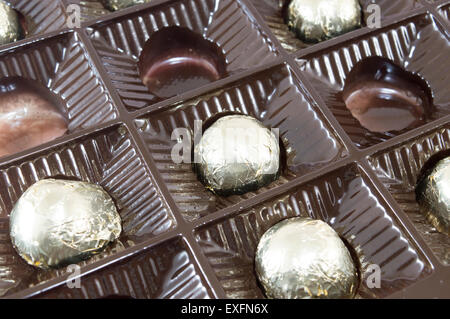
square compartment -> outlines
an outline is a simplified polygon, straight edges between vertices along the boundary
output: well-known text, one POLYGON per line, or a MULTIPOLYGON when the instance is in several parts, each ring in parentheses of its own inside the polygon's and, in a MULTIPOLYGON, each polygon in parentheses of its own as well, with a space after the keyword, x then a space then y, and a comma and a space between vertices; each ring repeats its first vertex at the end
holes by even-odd
POLYGON ((225 217, 200 227, 196 231, 195 236, 222 286, 228 298, 264 298, 264 294, 258 282, 254 268, 254 259, 257 246, 261 237, 269 228, 282 220, 298 216, 309 217, 322 220, 330 224, 353 249, 361 278, 356 298, 378 298, 385 297, 420 280, 431 272, 431 266, 427 264, 423 255, 410 241, 395 215, 382 199, 362 170, 355 164, 351 164, 303 185, 282 195, 257 205, 251 209, 225 217), (367 278, 372 272, 367 269, 372 263, 381 267, 381 287, 370 289, 367 285, 367 278))
POLYGON ((329 108, 348 135, 358 148, 366 148, 383 142, 404 132, 374 133, 361 126, 359 122, 346 107, 341 95, 348 74, 356 63, 367 57, 380 56, 391 60, 408 71, 416 73, 423 77, 429 84, 434 96, 435 110, 426 122, 431 122, 444 116, 450 114, 450 91, 447 86, 450 81, 450 66, 447 59, 450 54, 450 43, 438 23, 431 14, 418 16, 390 27, 363 36, 297 59, 299 65, 303 73, 310 81, 323 100, 325 105, 329 108))
POLYGON ((445 126, 413 140, 405 142, 400 145, 376 153, 369 158, 370 163, 383 183, 415 226, 435 255, 444 265, 450 266, 450 237, 437 231, 426 219, 424 215, 420 213, 419 205, 416 201, 415 189, 418 177, 424 164, 434 155, 446 150, 450 150, 450 125, 445 126))
POLYGON ((36 297, 38 298, 63 299, 83 299, 116 298, 157 299, 165 298, 176 299, 209 299, 213 296, 187 247, 182 239, 177 238, 161 243, 154 247, 147 248, 137 254, 114 263, 93 273, 80 277, 81 288, 68 288, 65 284, 36 297))
POLYGON ((175 220, 164 201, 155 187, 144 162, 136 148, 127 130, 122 126, 116 126, 70 142, 65 145, 41 153, 0 168, 0 231, 1 235, 0 248, 0 267, 2 271, 0 278, 0 295, 10 294, 58 277, 66 272, 67 267, 55 270, 42 270, 28 265, 17 253, 11 243, 9 235, 9 215, 15 204, 22 194, 32 185, 39 180, 52 177, 57 178, 68 178, 95 183, 102 186, 114 200, 122 218, 122 234, 118 240, 101 253, 84 262, 79 263, 80 266, 91 264, 103 258, 160 234, 167 232, 175 227, 175 220))
POLYGON ((228 75, 257 66, 266 64, 275 59, 278 54, 274 46, 256 22, 249 11, 239 1, 225 0, 183 0, 168 2, 136 13, 132 13, 92 27, 87 30, 106 71, 128 111, 134 111, 163 100, 150 93, 148 89, 141 81, 138 65, 139 59, 143 46, 153 33, 166 26, 179 26, 188 28, 205 38, 217 44, 225 54, 226 68, 228 75))
POLYGON ((331 162, 338 161, 349 154, 321 116, 317 106, 303 89, 299 81, 288 66, 282 65, 258 73, 200 97, 146 115, 137 120, 136 123, 162 177, 183 216, 190 222, 208 214, 238 203, 283 184, 299 175, 308 173, 331 162), (225 197, 213 194, 200 182, 189 163, 174 164, 171 155, 172 149, 177 142, 170 137, 175 128, 187 128, 193 135, 194 121, 199 120, 205 121, 222 112, 234 112, 252 116, 259 120, 268 128, 279 128, 279 133, 287 153, 287 168, 278 180, 255 192, 225 197))
POLYGON ((43 34, 67 28, 66 21, 67 23, 67 18, 65 9, 62 3, 58 0, 3 0, 22 15, 25 19, 28 33, 27 37, 43 34))
POLYGON ((0 78, 17 76, 38 82, 62 100, 68 122, 68 130, 66 136, 79 130, 97 126, 117 118, 117 113, 112 100, 101 79, 97 76, 92 63, 77 33, 67 33, 62 35, 31 44, 0 52, 0 78))
MULTIPOLYGON (((272 31, 278 39, 283 47, 285 49, 289 52, 294 52, 315 44, 305 43, 296 37, 295 33, 290 30, 284 19, 282 12, 282 8, 285 2, 284 0, 251 0, 251 1, 272 31)), ((364 26, 366 20, 371 13, 367 11, 367 7, 371 4, 376 4, 380 6, 381 12, 381 21, 400 15, 404 15, 412 10, 423 6, 416 0, 403 0, 399 1, 383 0, 361 0, 359 1, 364 12, 364 26)))

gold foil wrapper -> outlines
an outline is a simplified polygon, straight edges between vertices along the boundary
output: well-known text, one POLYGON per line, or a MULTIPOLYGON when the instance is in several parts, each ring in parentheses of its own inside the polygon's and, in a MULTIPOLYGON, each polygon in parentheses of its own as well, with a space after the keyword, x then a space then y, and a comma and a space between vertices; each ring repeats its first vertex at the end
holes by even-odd
POLYGON ((104 7, 111 11, 115 11, 127 8, 136 5, 141 4, 148 3, 153 0, 102 0, 104 7))
POLYGON ((199 178, 206 187, 217 194, 227 196, 253 191, 270 183, 278 178, 280 170, 280 151, 279 140, 274 132, 265 127, 262 123, 252 117, 243 115, 229 115, 219 119, 205 131, 199 143, 195 146, 194 153, 195 164, 194 168, 199 178))
POLYGON ((4 1, 0 0, 0 45, 6 44, 17 41, 23 38, 23 32, 17 12, 12 8, 4 1))
POLYGON ((279 299, 302 299, 325 298, 339 299, 354 297, 358 283, 358 274, 350 253, 344 243, 335 231, 325 222, 308 218, 297 217, 284 220, 271 228, 263 235, 258 245, 255 260, 256 272, 268 298, 279 299))
POLYGON ((361 27, 362 13, 361 7, 358 0, 292 0, 287 9, 286 19, 288 25, 297 35, 300 39, 306 42, 318 42, 326 40, 361 27))
POLYGON ((122 230, 120 217, 113 201, 109 195, 98 185, 83 182, 48 179, 37 182, 31 186, 21 197, 12 210, 10 217, 10 234, 13 245, 19 254, 23 258, 31 265, 44 269, 55 268, 84 260, 101 251, 111 242, 118 238, 122 230))
POLYGON ((450 236, 450 156, 439 161, 434 167, 427 171, 419 181, 416 188, 416 197, 422 212, 430 223, 439 231, 450 236))

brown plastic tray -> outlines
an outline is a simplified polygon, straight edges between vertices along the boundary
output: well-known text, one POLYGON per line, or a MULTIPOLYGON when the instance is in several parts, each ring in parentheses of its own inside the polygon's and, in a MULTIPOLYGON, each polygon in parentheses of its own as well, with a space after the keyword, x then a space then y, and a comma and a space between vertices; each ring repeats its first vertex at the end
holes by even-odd
MULTIPOLYGON (((293 52, 312 46, 311 44, 305 43, 298 39, 292 31, 290 31, 284 20, 283 12, 284 0, 250 0, 253 4, 277 38, 280 42, 283 48, 289 52, 293 52)), ((360 4, 364 14, 363 17, 363 26, 365 26, 366 21, 370 13, 367 9, 369 5, 374 3, 380 6, 381 12, 381 18, 382 22, 405 13, 422 7, 421 1, 413 0, 403 0, 399 1, 381 0, 359 0, 360 4)))
POLYGON ((20 13, 24 19, 26 27, 26 39, 19 41, 23 43, 45 34, 59 31, 66 28, 67 15, 66 14, 66 9, 62 1, 56 0, 5 0, 10 6, 20 13))
POLYGON ((438 9, 440 13, 447 21, 447 23, 450 23, 450 5, 446 4, 448 5, 443 5, 438 8, 440 9, 438 9))
POLYGON ((87 29, 87 31, 107 73, 127 109, 131 111, 145 107, 160 101, 157 97, 149 93, 147 88, 140 79, 137 64, 142 47, 146 40, 156 31, 163 27, 174 26, 186 27, 191 29, 217 44, 223 50, 226 60, 226 71, 230 75, 249 68, 269 63, 278 55, 274 46, 255 21, 250 17, 246 8, 236 1, 229 1, 204 0, 200 1, 173 1, 142 10, 132 14, 110 20, 87 29))
POLYGON ((357 62, 367 57, 376 56, 381 56, 392 60, 407 70, 421 75, 432 89, 434 104, 436 109, 427 121, 431 122, 450 114, 450 92, 447 88, 447 84, 450 80, 450 75, 442 72, 441 66, 445 64, 450 54, 450 46, 444 29, 430 14, 426 14, 413 17, 389 27, 373 32, 366 36, 359 37, 332 47, 298 58, 297 61, 303 73, 311 82, 342 127, 358 148, 365 148, 375 145, 405 132, 393 133, 372 133, 361 126, 346 107, 341 94, 345 83, 346 76, 357 62))
POLYGON ((0 295, 5 298, 260 298, 264 296, 255 276, 253 260, 257 243, 263 232, 279 221, 294 216, 308 216, 326 221, 346 240, 359 263, 360 281, 357 298, 450 298, 449 238, 434 231, 420 215, 412 193, 419 170, 432 155, 450 150, 450 94, 448 88, 450 69, 450 30, 448 16, 450 1, 377 1, 385 11, 381 29, 362 28, 322 43, 306 46, 294 38, 280 19, 278 2, 267 0, 158 0, 112 13, 102 10, 98 1, 48 0, 47 7, 59 8, 64 16, 68 5, 80 5, 83 21, 80 29, 70 30, 63 24, 41 22, 40 31, 26 39, 0 47, 0 76, 17 75, 39 81, 64 100, 69 116, 69 133, 55 141, 0 159, 0 295), (80 290, 65 285, 71 274, 68 268, 43 272, 29 266, 15 253, 9 238, 9 213, 20 195, 36 181, 48 177, 68 178, 98 183, 112 195, 122 216, 124 231, 118 241, 100 254, 80 264, 80 290), (221 197, 208 192, 197 180, 189 165, 176 165, 170 161, 171 133, 175 127, 192 128, 195 119, 207 120, 224 110, 252 115, 270 127, 278 127, 287 152, 287 164, 280 179, 264 188, 241 196, 221 197), (391 58, 409 70, 421 73, 432 87, 437 111, 429 121, 420 127, 395 135, 373 135, 363 129, 343 107, 339 94, 348 71, 362 56, 379 55, 391 58), (228 77, 168 99, 159 99, 151 95, 140 81, 136 64, 143 44, 156 30, 169 25, 186 26, 223 47, 227 61, 228 77), (379 264, 382 272, 381 289, 370 289, 366 283, 370 264, 379 264))

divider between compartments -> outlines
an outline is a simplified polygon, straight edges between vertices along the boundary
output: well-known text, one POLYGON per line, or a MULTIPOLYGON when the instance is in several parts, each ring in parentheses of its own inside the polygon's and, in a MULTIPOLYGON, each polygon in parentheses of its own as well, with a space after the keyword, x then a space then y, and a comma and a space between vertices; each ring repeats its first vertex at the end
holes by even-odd
POLYGON ((373 146, 367 148, 360 151, 362 157, 366 157, 395 146, 400 145, 406 141, 417 138, 424 134, 428 133, 445 124, 450 122, 450 115, 446 116, 421 126, 405 133, 401 135, 396 136, 388 140, 373 146))
MULTIPOLYGON (((111 255, 91 264, 81 267, 80 272, 80 279, 84 276, 92 273, 105 267, 140 253, 144 250, 148 249, 162 243, 170 241, 180 236, 178 231, 176 228, 172 230, 142 242, 115 254, 111 255)), ((69 280, 74 280, 68 277, 72 274, 69 273, 37 285, 3 297, 5 299, 19 299, 37 297, 41 294, 65 284, 69 280)))

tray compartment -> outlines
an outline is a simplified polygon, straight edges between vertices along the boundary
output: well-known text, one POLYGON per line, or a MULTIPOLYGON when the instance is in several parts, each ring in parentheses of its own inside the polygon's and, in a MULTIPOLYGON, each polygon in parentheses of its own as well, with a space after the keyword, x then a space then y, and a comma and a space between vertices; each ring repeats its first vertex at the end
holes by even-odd
MULTIPOLYGON (((250 0, 253 4, 275 36, 277 37, 284 49, 291 53, 308 47, 315 44, 305 43, 296 37, 295 33, 293 33, 285 22, 282 11, 285 0, 250 0)), ((406 14, 410 11, 421 7, 421 4, 416 0, 391 1, 387 0, 359 0, 364 12, 364 26, 366 20, 371 13, 367 9, 369 5, 373 3, 379 5, 381 10, 381 21, 397 16, 406 14)))
POLYGON ((450 127, 448 125, 420 137, 416 139, 405 142, 398 146, 378 152, 370 157, 369 161, 380 179, 413 223, 435 255, 444 265, 450 266, 450 237, 437 231, 427 222, 425 217, 421 213, 415 197, 415 189, 418 177, 424 164, 434 155, 444 151, 450 150, 450 127))
POLYGON ((446 87, 450 79, 450 67, 447 62, 450 51, 450 43, 438 22, 431 14, 418 16, 409 20, 362 37, 297 59, 302 72, 307 76, 326 105, 331 111, 355 145, 360 148, 370 147, 388 140, 405 132, 373 133, 361 126, 346 107, 341 95, 347 75, 356 63, 366 57, 375 56, 381 56, 393 61, 408 71, 416 73, 423 77, 430 87, 433 95, 435 109, 427 123, 431 122, 444 116, 450 114, 450 92, 446 87))
POLYGON ((119 240, 100 254, 86 261, 79 263, 81 266, 99 261, 105 257, 170 230, 176 226, 175 220, 151 179, 144 162, 136 148, 126 129, 122 126, 114 126, 105 130, 69 143, 64 146, 50 150, 0 169, 0 224, 1 228, 0 257, 0 269, 1 295, 17 292, 24 289, 58 277, 66 272, 67 267, 56 270, 45 271, 30 266, 17 254, 12 246, 9 235, 9 215, 14 205, 26 189, 39 180, 47 178, 66 178, 80 180, 99 184, 109 193, 115 202, 121 216, 123 230, 119 240))
MULTIPOLYGON (((117 119, 118 113, 110 96, 101 78, 98 74, 78 34, 71 32, 35 43, 0 52, 0 78, 9 77, 19 77, 38 82, 61 99, 65 109, 68 122, 68 131, 65 136, 83 129, 91 128, 117 119)), ((65 137, 59 137, 58 141, 65 137)))
POLYGON ((190 253, 182 239, 176 238, 160 244, 154 247, 148 248, 136 255, 127 258, 106 267, 96 272, 80 278, 81 289, 70 289, 67 285, 63 285, 39 296, 37 298, 62 299, 92 299, 107 298, 166 299, 208 299, 213 296, 190 253))
POLYGON ((322 119, 315 103, 304 90, 299 81, 288 66, 282 65, 267 70, 195 99, 181 103, 165 110, 154 112, 137 120, 136 123, 162 177, 166 185, 185 219, 192 221, 208 214, 235 204, 283 184, 301 174, 305 174, 325 165, 345 157, 348 153, 326 122, 322 119), (240 196, 220 197, 207 190, 198 180, 189 163, 176 164, 172 161, 171 154, 172 149, 177 142, 171 139, 173 130, 177 128, 187 128, 193 135, 194 121, 199 120, 205 121, 223 112, 234 112, 250 115, 258 119, 270 128, 279 128, 280 136, 287 151, 287 168, 279 179, 271 184, 255 192, 250 192, 240 196))
POLYGON ((62 3, 58 0, 5 0, 9 5, 17 11, 25 18, 28 31, 27 37, 49 33, 67 28, 67 18, 65 9, 62 3))
POLYGON ((352 246, 360 267, 361 279, 357 294, 357 298, 376 298, 385 297, 400 289, 404 288, 429 274, 431 270, 420 251, 412 244, 393 213, 379 196, 366 176, 356 164, 351 164, 278 197, 260 204, 249 210, 229 217, 225 217, 197 229, 195 235, 198 242, 210 263, 229 298, 263 298, 264 296, 256 277, 254 269, 254 255, 260 238, 270 227, 284 219, 297 216, 310 217, 323 220, 328 223, 352 246), (378 264, 381 269, 381 287, 370 289, 367 285, 367 276, 371 274, 367 268, 371 264, 378 264))
POLYGON ((106 70, 123 103, 129 111, 134 111, 155 103, 162 100, 151 94, 141 80, 137 63, 144 44, 151 36, 155 32, 164 27, 173 26, 179 26, 188 28, 217 44, 222 49, 226 59, 226 70, 229 75, 256 66, 266 64, 276 58, 278 54, 274 46, 254 19, 249 11, 237 1, 227 0, 182 0, 159 5, 134 14, 124 16, 88 29, 88 32, 106 70))

